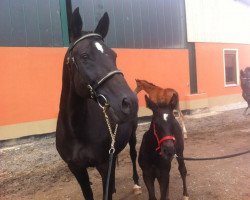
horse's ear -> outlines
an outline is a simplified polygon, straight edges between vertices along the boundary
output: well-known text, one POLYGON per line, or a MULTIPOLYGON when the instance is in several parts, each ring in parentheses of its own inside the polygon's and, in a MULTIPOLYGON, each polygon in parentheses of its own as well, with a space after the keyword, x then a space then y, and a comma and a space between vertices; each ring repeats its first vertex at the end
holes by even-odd
POLYGON ((173 94, 169 103, 169 108, 172 110, 174 110, 177 106, 179 99, 178 100, 178 95, 174 93, 173 94))
POLYGON ((241 68, 240 72, 240 76, 241 78, 244 77, 244 72, 241 68))
POLYGON ((137 85, 141 83, 142 81, 139 79, 135 79, 135 80, 137 84, 137 85))
POLYGON ((109 26, 109 17, 107 12, 105 12, 101 19, 100 19, 96 28, 94 32, 99 34, 103 37, 101 38, 105 38, 108 32, 109 26))
POLYGON ((83 25, 82 19, 79 12, 79 7, 77 7, 74 11, 71 18, 71 26, 70 24, 71 32, 71 38, 74 39, 75 39, 81 36, 81 33, 83 25))
POLYGON ((250 67, 246 67, 244 71, 245 76, 248 78, 250 78, 250 67))
POLYGON ((145 94, 146 107, 147 107, 153 111, 153 112, 157 110, 158 107, 157 104, 156 104, 146 95, 145 94))

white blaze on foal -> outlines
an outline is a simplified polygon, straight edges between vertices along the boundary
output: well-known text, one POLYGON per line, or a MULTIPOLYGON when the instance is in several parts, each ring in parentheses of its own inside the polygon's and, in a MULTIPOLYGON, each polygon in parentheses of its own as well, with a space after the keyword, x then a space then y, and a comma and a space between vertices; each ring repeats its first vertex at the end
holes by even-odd
POLYGON ((104 51, 103 47, 99 42, 95 42, 95 45, 97 49, 103 53, 104 53, 104 51))
POLYGON ((168 114, 164 113, 163 116, 163 118, 166 122, 168 118, 168 114))

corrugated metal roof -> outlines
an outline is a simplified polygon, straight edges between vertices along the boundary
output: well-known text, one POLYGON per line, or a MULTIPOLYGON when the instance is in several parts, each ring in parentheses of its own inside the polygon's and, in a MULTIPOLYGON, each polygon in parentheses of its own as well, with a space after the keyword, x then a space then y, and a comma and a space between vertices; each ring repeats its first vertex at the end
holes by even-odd
POLYGON ((104 12, 107 11, 110 17, 110 28, 106 40, 107 44, 112 47, 127 48, 185 48, 186 46, 185 8, 184 0, 128 0, 124 1, 110 0, 72 0, 72 10, 79 6, 81 15, 83 19, 83 25, 85 30, 93 30, 104 12))

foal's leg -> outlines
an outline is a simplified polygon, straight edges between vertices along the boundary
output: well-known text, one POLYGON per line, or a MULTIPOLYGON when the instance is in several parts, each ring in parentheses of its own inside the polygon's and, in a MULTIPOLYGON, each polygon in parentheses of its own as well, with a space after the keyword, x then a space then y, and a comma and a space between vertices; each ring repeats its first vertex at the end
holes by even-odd
POLYGON ((149 174, 145 174, 143 171, 143 178, 148 191, 149 199, 150 200, 157 200, 155 196, 155 192, 154 183, 155 178, 151 175, 149 174))
MULTIPOLYGON (((179 167, 178 167, 183 183, 183 200, 188 200, 188 195, 189 197, 187 190, 186 178, 187 172, 185 164, 183 159, 179 159, 177 158, 178 163, 179 167)), ((182 157, 183 157, 183 153, 182 153, 180 154, 178 155, 182 157)))
POLYGON ((184 117, 180 109, 179 101, 178 99, 177 107, 176 108, 178 112, 179 116, 183 131, 184 139, 187 139, 187 132, 184 122, 184 117))
POLYGON ((140 194, 142 193, 141 188, 139 185, 139 177, 137 171, 136 160, 137 156, 136 145, 136 131, 137 125, 135 126, 129 141, 130 149, 130 155, 133 167, 133 178, 134 184, 135 184, 133 189, 134 193, 134 194, 138 195, 136 194, 140 194))
POLYGON ((247 109, 248 111, 249 106, 248 106, 243 113, 243 115, 246 115, 247 109))
MULTIPOLYGON (((116 156, 114 156, 113 159, 111 171, 109 183, 108 198, 108 200, 112 200, 112 194, 116 192, 115 185, 115 174, 116 160, 116 156)), ((96 166, 96 168, 100 174, 102 178, 103 188, 103 199, 105 198, 106 188, 106 184, 108 172, 109 162, 107 162, 101 165, 96 166)))
POLYGON ((169 200, 169 177, 170 177, 169 175, 171 167, 171 162, 168 162, 170 163, 166 166, 168 167, 163 169, 165 170, 160 170, 160 173, 159 173, 157 178, 160 186, 160 192, 161 196, 160 200, 169 200))
POLYGON ((243 115, 246 115, 246 113, 248 109, 250 106, 250 100, 248 100, 247 95, 244 91, 242 94, 243 99, 244 98, 248 105, 244 112, 243 111, 243 115))
POLYGON ((83 195, 84 196, 86 200, 93 200, 93 195, 92 190, 90 184, 88 173, 86 168, 82 168, 72 164, 68 164, 68 166, 71 172, 73 173, 77 180, 80 185, 83 195))
MULTIPOLYGON (((183 131, 184 139, 187 139, 187 132, 184 122, 184 118, 182 114, 180 115, 180 119, 182 126, 183 131)), ((181 114, 181 111, 180 112, 181 114)))

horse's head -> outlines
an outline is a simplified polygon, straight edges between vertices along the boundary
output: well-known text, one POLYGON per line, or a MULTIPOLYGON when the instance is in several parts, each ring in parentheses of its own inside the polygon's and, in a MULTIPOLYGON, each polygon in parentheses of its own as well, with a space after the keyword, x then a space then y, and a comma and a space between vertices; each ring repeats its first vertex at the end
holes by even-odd
POLYGON ((176 103, 177 99, 176 95, 173 95, 172 99, 171 99, 169 104, 162 107, 156 104, 146 96, 145 97, 146 104, 148 108, 152 110, 153 114, 152 122, 151 125, 156 139, 158 143, 157 151, 158 150, 160 150, 160 154, 166 159, 171 159, 175 153, 175 149, 174 145, 175 143, 174 130, 174 122, 175 118, 173 112, 174 107, 176 103))
POLYGON ((144 88, 143 80, 136 79, 135 82, 136 80, 136 87, 134 91, 136 94, 140 92, 140 91, 145 89, 144 88))
POLYGON ((246 93, 249 93, 250 83, 250 67, 246 67, 245 70, 240 70, 240 77, 242 90, 246 93))
POLYGON ((82 31, 83 26, 81 17, 79 11, 79 7, 72 13, 71 26, 71 44, 67 53, 65 63, 69 66, 71 77, 71 81, 73 84, 77 95, 86 98, 93 98, 102 107, 108 105, 108 114, 115 123, 121 123, 133 118, 136 116, 138 108, 138 100, 134 93, 132 92, 124 78, 122 72, 117 69, 116 64, 116 58, 117 56, 115 52, 104 44, 103 40, 107 34, 109 25, 109 17, 107 13, 105 13, 99 22, 94 32, 88 33, 82 31))
POLYGON ((246 78, 250 78, 250 67, 246 67, 244 71, 245 72, 245 76, 246 78))

